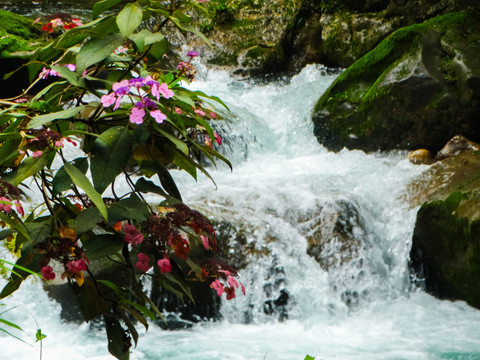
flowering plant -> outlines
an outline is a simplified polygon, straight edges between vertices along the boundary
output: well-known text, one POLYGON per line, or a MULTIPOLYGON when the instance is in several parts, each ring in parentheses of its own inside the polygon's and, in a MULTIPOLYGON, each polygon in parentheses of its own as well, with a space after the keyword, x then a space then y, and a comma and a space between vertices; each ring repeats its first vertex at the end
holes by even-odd
MULTIPOLYGON (((133 319, 148 327, 147 318, 163 317, 161 313, 142 289, 141 280, 149 276, 174 294, 192 296, 188 287, 188 280, 204 281, 220 296, 225 292, 227 300, 234 298, 236 289, 245 290, 234 270, 214 257, 217 247, 214 229, 203 215, 185 205, 170 172, 173 168, 185 171, 196 179, 198 171, 211 177, 193 154, 201 154, 215 164, 218 159, 230 165, 229 161, 213 149, 212 143, 221 144, 221 139, 210 124, 217 116, 213 106, 225 106, 218 98, 182 87, 195 79, 195 69, 191 62, 198 54, 192 51, 172 69, 167 67, 165 60, 169 44, 163 31, 165 24, 171 21, 181 32, 192 32, 207 41, 192 25, 192 13, 205 11, 206 1, 172 1, 140 0, 136 1, 104 0, 96 3, 92 10, 93 21, 84 24, 72 22, 75 26, 65 30, 49 44, 33 53, 28 68, 32 83, 41 88, 34 94, 21 94, 15 98, 1 100, 0 129, 0 236, 19 256, 7 284, 0 292, 0 299, 12 294, 33 271, 41 274, 44 280, 66 279, 76 294, 85 321, 102 315, 109 342, 109 351, 119 359, 128 359, 131 338, 136 344, 138 336, 133 319), (90 265, 95 261, 110 261, 120 267, 122 283, 97 276, 90 265), (23 202, 25 196, 22 186, 41 193, 43 201, 40 207, 26 211, 23 202), (145 201, 145 194, 160 196, 158 204, 145 201), (71 159, 67 147, 77 147, 78 158, 71 159), (121 176, 128 190, 121 189, 117 180, 121 176), (191 254, 194 247, 198 249, 196 259, 191 254)), ((60 26, 58 19, 50 21, 52 28, 60 26)))

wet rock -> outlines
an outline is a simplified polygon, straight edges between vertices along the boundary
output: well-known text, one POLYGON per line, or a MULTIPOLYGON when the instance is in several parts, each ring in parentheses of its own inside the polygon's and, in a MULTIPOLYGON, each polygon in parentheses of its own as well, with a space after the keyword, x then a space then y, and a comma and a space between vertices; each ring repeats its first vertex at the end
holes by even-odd
POLYGON ((460 154, 462 152, 470 150, 475 151, 480 150, 480 144, 475 143, 460 135, 457 135, 450 139, 447 143, 437 154, 435 158, 436 160, 440 160, 460 154))
POLYGON ((342 73, 319 100, 313 112, 314 131, 319 141, 330 150, 338 151, 344 147, 368 151, 424 148, 436 153, 454 135, 460 133, 474 141, 480 141, 480 128, 477 115, 480 111, 480 60, 476 55, 480 49, 480 10, 469 9, 461 12, 448 14, 425 22, 400 29, 381 42, 378 46, 342 73))
POLYGON ((434 161, 433 160, 431 153, 426 149, 418 149, 408 153, 407 157, 412 163, 417 164, 430 164, 434 161))

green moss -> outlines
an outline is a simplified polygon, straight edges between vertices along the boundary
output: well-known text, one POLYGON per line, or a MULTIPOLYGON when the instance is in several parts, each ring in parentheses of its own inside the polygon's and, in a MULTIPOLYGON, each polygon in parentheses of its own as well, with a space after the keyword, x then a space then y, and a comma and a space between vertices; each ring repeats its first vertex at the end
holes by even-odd
POLYGON ((226 51, 218 51, 213 58, 206 61, 210 64, 218 65, 223 66, 234 66, 238 65, 238 55, 235 51, 230 52, 226 51))
POLYGON ((37 40, 40 35, 40 31, 33 26, 33 21, 16 14, 6 11, 0 11, 0 52, 2 53, 2 57, 8 57, 10 52, 15 52, 28 51, 33 49, 32 45, 29 44, 37 40))

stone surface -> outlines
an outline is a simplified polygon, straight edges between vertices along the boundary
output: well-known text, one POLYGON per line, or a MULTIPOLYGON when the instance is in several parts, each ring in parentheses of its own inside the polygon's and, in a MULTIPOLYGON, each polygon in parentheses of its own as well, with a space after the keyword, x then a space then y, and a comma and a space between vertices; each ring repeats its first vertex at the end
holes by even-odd
POLYGON ((425 148, 434 152, 439 151, 446 141, 456 134, 461 134, 475 141, 480 141, 480 124, 477 117, 480 112, 480 60, 477 55, 480 50, 480 10, 470 10, 453 13, 430 20, 424 23, 400 29, 381 42, 378 46, 342 73, 316 104, 312 117, 315 134, 320 142, 329 149, 337 151, 344 147, 360 149, 367 151, 425 148))
POLYGON ((414 232, 410 257, 414 277, 429 293, 442 299, 459 300, 467 301, 470 305, 480 308, 480 167, 480 155, 477 151, 468 149, 456 155, 446 158, 431 165, 423 175, 422 179, 411 185, 408 193, 417 195, 410 198, 412 205, 423 204, 418 213, 414 232))

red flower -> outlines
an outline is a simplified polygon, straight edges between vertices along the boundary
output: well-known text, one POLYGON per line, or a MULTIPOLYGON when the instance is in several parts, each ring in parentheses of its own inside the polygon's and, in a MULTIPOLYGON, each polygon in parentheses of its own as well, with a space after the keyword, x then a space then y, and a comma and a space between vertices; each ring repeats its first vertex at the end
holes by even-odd
POLYGON ((224 293, 224 288, 221 282, 217 279, 215 281, 211 283, 210 287, 216 290, 217 291, 217 295, 220 296, 224 293))
POLYGON ((140 260, 136 263, 135 267, 141 271, 146 272, 148 271, 150 267, 148 263, 149 263, 150 258, 149 256, 142 253, 139 253, 137 256, 138 260, 140 260))
POLYGON ((48 33, 52 33, 54 30, 53 26, 51 22, 50 22, 46 24, 42 27, 42 30, 48 32, 48 33))
POLYGON ((41 272, 45 280, 51 280, 55 279, 55 274, 51 266, 46 266, 41 269, 41 272))
POLYGON ((228 287, 226 287, 224 288, 226 295, 226 299, 229 300, 230 300, 236 297, 235 293, 235 288, 232 286, 228 287))
POLYGON ((135 245, 140 244, 143 240, 143 236, 135 227, 135 226, 128 224, 126 224, 124 228, 125 234, 125 241, 130 244, 135 245))
POLYGON ((163 274, 171 271, 171 264, 169 260, 170 259, 165 258, 163 259, 159 259, 157 263, 160 268, 161 273, 163 273, 163 274))

